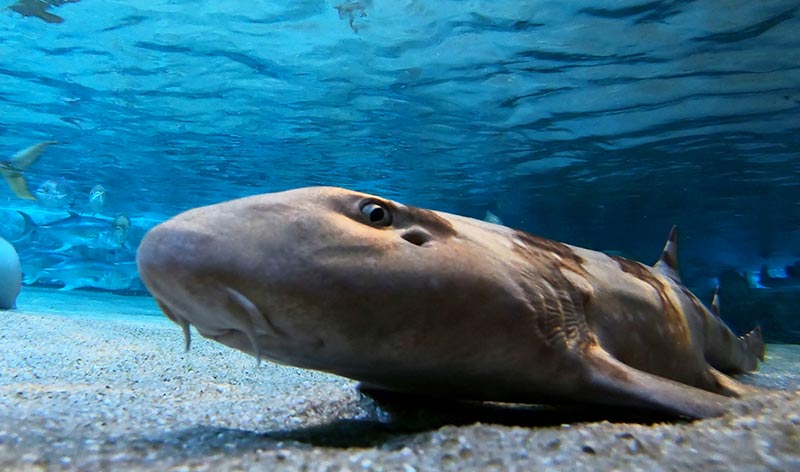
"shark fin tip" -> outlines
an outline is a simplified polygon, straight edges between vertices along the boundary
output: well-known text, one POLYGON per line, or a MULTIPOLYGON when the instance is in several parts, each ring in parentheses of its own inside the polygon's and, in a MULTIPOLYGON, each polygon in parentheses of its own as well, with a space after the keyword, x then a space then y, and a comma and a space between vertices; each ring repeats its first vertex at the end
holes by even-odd
POLYGON ((680 282, 680 277, 678 267, 677 225, 673 225, 671 229, 661 255, 659 259, 654 266, 654 268, 678 282, 680 282))

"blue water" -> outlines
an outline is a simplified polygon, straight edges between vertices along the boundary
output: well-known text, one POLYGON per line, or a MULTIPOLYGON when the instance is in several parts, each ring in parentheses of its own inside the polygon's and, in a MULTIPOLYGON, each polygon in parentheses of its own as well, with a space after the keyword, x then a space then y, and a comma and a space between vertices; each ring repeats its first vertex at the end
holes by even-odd
MULTIPOLYGON (((614 251, 646 262, 656 259, 671 224, 681 227, 681 267, 690 288, 708 292, 724 267, 752 275, 764 264, 776 271, 800 258, 800 1, 448 1, 437 0, 283 1, 52 1, 47 13, 64 19, 58 23, 20 14, 19 3, 3 0, 0 13, 0 154, 7 156, 38 141, 58 140, 26 174, 32 190, 49 180, 58 182, 72 200, 71 209, 81 212, 91 186, 102 183, 109 195, 101 216, 127 215, 133 221, 128 244, 109 253, 78 251, 76 257, 131 261, 139 238, 153 224, 188 208, 241 196, 317 184, 342 186, 379 194, 411 204, 483 218, 488 209, 508 225, 581 246, 614 251)), ((0 233, 10 239, 22 229, 16 210, 28 211, 40 222, 66 217, 65 209, 20 200, 0 185, 0 233)))

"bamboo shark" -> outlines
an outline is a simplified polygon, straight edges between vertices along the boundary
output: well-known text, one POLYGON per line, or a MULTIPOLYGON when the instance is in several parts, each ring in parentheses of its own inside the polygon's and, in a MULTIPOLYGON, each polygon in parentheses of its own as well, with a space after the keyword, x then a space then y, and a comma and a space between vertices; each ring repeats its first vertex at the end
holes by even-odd
POLYGON ((261 358, 299 367, 325 371, 361 381, 366 388, 467 400, 525 403, 578 402, 624 406, 692 418, 703 418, 724 414, 731 398, 754 391, 727 375, 757 370, 758 359, 764 360, 764 345, 758 328, 739 338, 720 320, 716 299, 709 310, 679 281, 676 232, 673 228, 659 261, 653 267, 466 217, 408 206, 372 195, 337 188, 315 187, 254 196, 190 210, 152 228, 142 242, 137 255, 140 276, 167 316, 183 328, 188 350, 191 324, 203 336, 261 358))

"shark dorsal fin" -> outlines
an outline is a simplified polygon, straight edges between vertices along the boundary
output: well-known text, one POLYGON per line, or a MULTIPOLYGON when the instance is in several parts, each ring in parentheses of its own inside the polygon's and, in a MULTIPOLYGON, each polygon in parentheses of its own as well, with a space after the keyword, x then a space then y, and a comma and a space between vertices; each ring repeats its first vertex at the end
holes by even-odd
POLYGON ((718 284, 713 295, 711 305, 711 310, 713 314, 719 318, 720 318, 720 313, 719 298, 718 294, 719 290, 719 286, 718 284))
POLYGON ((663 274, 670 277, 675 281, 680 282, 680 276, 678 270, 677 236, 677 226, 673 226, 670 232, 660 258, 655 264, 654 268, 663 274))

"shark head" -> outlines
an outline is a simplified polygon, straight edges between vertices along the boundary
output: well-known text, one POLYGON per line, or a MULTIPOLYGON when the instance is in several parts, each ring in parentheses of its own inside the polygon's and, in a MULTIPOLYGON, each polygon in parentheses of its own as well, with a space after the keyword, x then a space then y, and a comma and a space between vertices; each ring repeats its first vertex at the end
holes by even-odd
POLYGON ((481 241, 499 239, 481 238, 483 232, 511 231, 506 228, 474 220, 403 205, 374 196, 338 188, 314 187, 239 199, 187 211, 153 228, 144 238, 137 253, 140 276, 169 318, 183 327, 188 340, 189 324, 202 335, 253 355, 296 366, 329 371, 361 380, 378 380, 375 371, 394 376, 404 369, 424 377, 427 362, 471 368, 479 362, 476 342, 491 344, 496 335, 498 349, 503 350, 504 316, 520 317, 522 300, 509 294, 507 278, 499 259, 469 257, 481 241))

